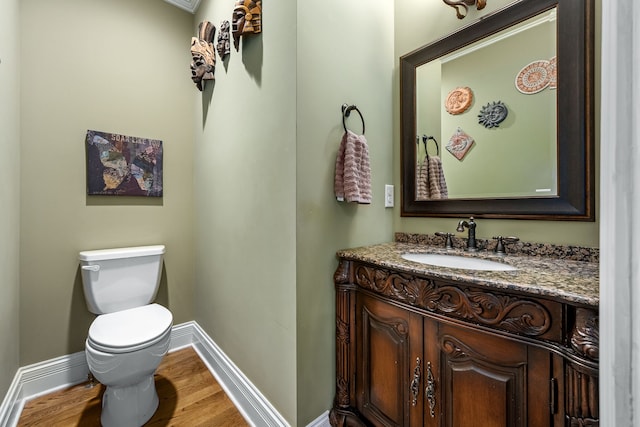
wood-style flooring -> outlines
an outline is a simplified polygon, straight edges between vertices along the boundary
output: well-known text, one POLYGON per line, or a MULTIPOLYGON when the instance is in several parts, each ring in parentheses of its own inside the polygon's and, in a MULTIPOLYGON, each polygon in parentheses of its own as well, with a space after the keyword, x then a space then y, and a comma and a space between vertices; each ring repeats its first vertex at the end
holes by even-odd
MULTIPOLYGON (((232 427, 249 426, 194 350, 189 347, 166 355, 156 373, 156 387, 160 401, 158 410, 145 426, 232 427)), ((100 425, 101 398, 105 387, 99 384, 92 388, 88 388, 86 383, 78 385, 30 400, 25 405, 18 423, 18 427, 29 426, 63 427, 72 426, 91 427, 100 425)))

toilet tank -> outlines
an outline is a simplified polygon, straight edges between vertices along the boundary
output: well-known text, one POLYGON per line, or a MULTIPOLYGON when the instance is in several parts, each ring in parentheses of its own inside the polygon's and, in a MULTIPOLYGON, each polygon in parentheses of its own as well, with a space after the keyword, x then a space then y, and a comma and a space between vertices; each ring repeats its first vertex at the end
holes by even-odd
POLYGON ((166 249, 163 245, 133 247, 83 251, 79 253, 81 273, 85 298, 89 311, 96 314, 105 314, 150 304, 156 298, 162 271, 162 260, 166 249))

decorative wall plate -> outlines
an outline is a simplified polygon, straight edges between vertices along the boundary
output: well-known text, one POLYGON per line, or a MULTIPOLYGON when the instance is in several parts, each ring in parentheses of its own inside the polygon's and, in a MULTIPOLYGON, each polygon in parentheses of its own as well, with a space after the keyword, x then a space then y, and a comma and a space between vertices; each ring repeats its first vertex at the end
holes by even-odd
POLYGON ((457 115, 462 113, 466 111, 471 105, 473 100, 473 93, 469 87, 458 87, 450 91, 445 100, 445 108, 447 112, 453 115, 457 115))
POLYGON ((479 123, 483 125, 487 128, 491 128, 498 127, 501 122, 506 118, 508 114, 508 110, 505 104, 500 101, 489 103, 481 109, 479 116, 478 114, 479 123))
POLYGON ((538 60, 531 63, 522 68, 516 77, 515 82, 515 86, 521 93, 528 94, 533 94, 543 90, 550 84, 548 67, 550 62, 546 60, 538 60))
POLYGON ((468 151, 474 143, 474 139, 463 131, 459 126, 456 131, 447 144, 446 149, 455 157, 460 161, 466 155, 468 151))
POLYGON ((556 55, 549 60, 549 65, 548 63, 547 69, 549 76, 549 88, 552 89, 556 89, 557 85, 557 76, 556 59, 556 55))

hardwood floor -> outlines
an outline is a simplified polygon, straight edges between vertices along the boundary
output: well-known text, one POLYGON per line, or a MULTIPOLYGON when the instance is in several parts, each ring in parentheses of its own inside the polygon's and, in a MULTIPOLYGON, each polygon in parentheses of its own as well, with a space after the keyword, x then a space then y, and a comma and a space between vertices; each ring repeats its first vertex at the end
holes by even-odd
MULTIPOLYGON (((160 401, 158 410, 145 426, 183 426, 194 427, 199 426, 214 427, 249 426, 194 350, 190 347, 167 354, 156 372, 156 387, 160 401)), ((46 395, 26 402, 17 427, 30 426, 65 427, 67 426, 100 427, 101 398, 105 387, 99 384, 92 388, 87 388, 85 383, 46 395)))

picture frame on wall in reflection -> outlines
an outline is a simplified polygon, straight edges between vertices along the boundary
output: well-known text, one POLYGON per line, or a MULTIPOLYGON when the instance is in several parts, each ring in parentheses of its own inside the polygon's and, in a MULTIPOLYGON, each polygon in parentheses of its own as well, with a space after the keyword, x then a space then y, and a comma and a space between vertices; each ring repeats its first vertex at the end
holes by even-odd
POLYGON ((88 130, 86 134, 86 151, 87 195, 130 196, 163 197, 163 144, 161 140, 137 137, 93 130, 88 130))

